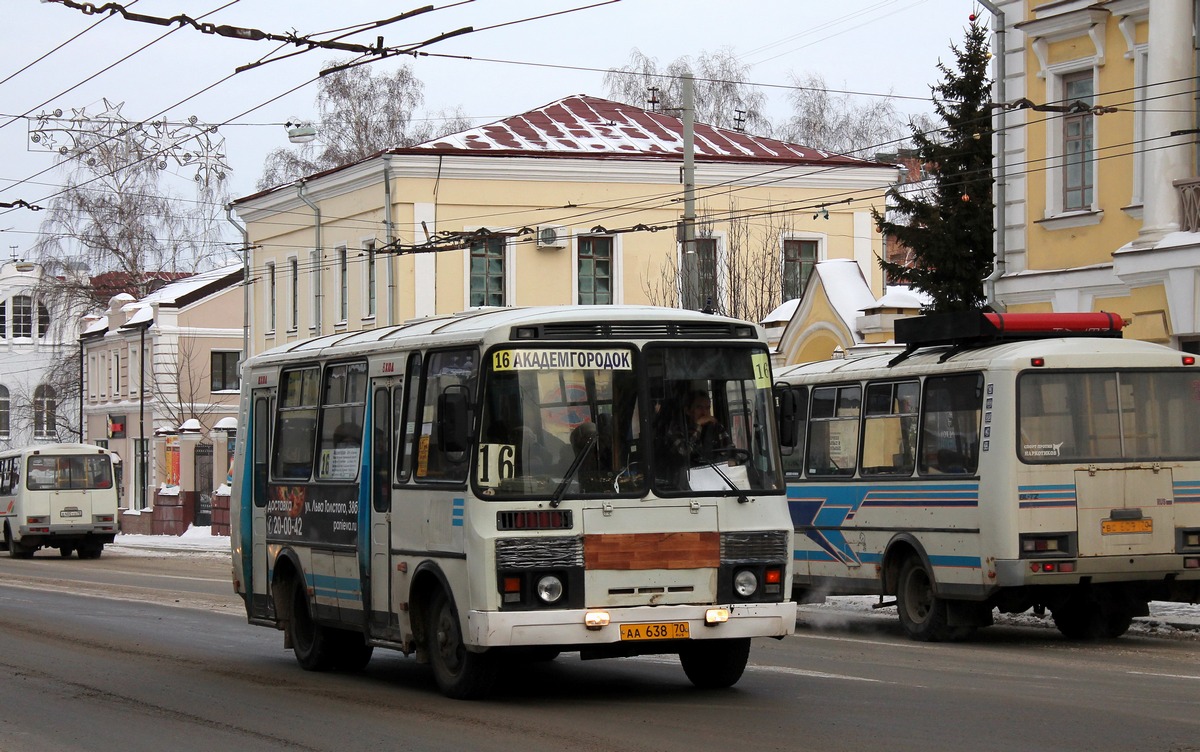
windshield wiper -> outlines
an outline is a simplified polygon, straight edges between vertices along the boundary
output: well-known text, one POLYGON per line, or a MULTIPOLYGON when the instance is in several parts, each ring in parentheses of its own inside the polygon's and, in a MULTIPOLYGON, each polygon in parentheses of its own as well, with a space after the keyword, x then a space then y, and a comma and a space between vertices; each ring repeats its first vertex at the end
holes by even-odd
POLYGON ((576 456, 551 498, 550 505, 553 508, 559 506, 567 488, 587 455, 598 442, 598 434, 593 434, 588 439, 582 450, 576 456))
POLYGON ((709 463, 709 465, 720 477, 737 495, 737 499, 738 503, 748 503, 749 499, 743 489, 741 489, 722 471, 717 463, 709 463))

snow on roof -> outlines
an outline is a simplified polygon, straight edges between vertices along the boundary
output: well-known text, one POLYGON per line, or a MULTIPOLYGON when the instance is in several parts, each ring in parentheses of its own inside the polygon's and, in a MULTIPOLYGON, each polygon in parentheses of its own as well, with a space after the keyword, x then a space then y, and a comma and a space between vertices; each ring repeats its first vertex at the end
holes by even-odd
POLYGON ((813 269, 818 275, 831 305, 851 332, 856 332, 856 321, 858 313, 874 305, 875 299, 856 261, 845 259, 835 259, 817 263, 813 269))
POLYGON ((239 262, 201 273, 167 284, 138 301, 141 304, 160 303, 173 303, 192 292, 232 274, 238 273, 243 269, 243 265, 239 262))
POLYGON ((932 304, 934 299, 925 292, 903 285, 887 287, 885 294, 873 303, 872 308, 923 308, 932 304))
MULTIPOLYGON (((680 118, 622 103, 585 95, 575 95, 555 101, 539 108, 492 123, 430 140, 404 151, 423 151, 525 153, 583 156, 674 157, 683 154, 683 126, 680 118)), ((697 123, 694 129, 694 147, 697 158, 743 161, 776 161, 854 166, 878 166, 874 163, 724 128, 697 123)))
POLYGON ((785 302, 776 308, 759 322, 765 326, 772 324, 790 321, 801 302, 801 298, 795 298, 785 302))

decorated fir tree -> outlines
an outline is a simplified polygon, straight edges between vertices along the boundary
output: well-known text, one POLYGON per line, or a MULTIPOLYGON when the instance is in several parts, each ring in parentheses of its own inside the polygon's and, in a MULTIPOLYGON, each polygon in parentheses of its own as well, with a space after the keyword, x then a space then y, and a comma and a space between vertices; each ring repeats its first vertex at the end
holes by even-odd
POLYGON ((934 312, 979 309, 984 303, 984 280, 993 268, 992 127, 987 30, 973 17, 962 46, 950 46, 958 61, 955 69, 938 62, 944 80, 932 87, 934 108, 944 126, 933 132, 923 132, 913 127, 913 139, 919 156, 929 171, 932 189, 922 192, 906 190, 900 185, 889 190, 890 216, 875 214, 875 221, 881 232, 892 236, 911 251, 911 266, 880 259, 880 263, 888 278, 902 281, 932 296, 934 312))

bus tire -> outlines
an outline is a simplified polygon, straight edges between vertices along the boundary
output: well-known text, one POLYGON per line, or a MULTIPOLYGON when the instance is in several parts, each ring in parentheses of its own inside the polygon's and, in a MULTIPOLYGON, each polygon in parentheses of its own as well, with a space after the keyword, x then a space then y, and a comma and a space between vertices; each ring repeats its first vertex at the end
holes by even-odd
POLYGON ((373 646, 366 643, 362 634, 355 631, 325 628, 326 640, 332 647, 334 655, 332 665, 336 670, 346 672, 358 672, 363 670, 368 664, 373 654, 373 646))
POLYGON ((6 526, 5 529, 5 541, 11 558, 18 559, 28 559, 32 557, 36 549, 35 547, 26 546, 12 538, 10 529, 6 526))
POLYGON ((466 649, 461 628, 454 605, 444 591, 439 589, 431 599, 426 630, 427 654, 439 689, 447 697, 466 700, 482 698, 489 693, 496 678, 497 666, 494 655, 487 653, 474 653, 466 649))
POLYGON ((78 550, 79 558, 84 559, 98 559, 102 555, 103 547, 103 543, 85 543, 80 546, 78 550))
POLYGON ((685 673, 694 686, 701 689, 723 689, 735 685, 743 674, 748 661, 751 642, 750 638, 734 638, 730 639, 697 640, 687 645, 679 652, 679 659, 685 673))
POLYGON ((302 668, 309 671, 327 671, 333 667, 334 653, 327 641, 327 629, 316 622, 312 615, 306 588, 302 579, 297 578, 293 584, 291 612, 287 627, 290 641, 297 661, 302 668))
POLYGON ((72 546, 64 544, 59 547, 59 553, 60 557, 64 558, 68 558, 74 553, 74 549, 72 546))
POLYGON ((918 557, 912 556, 906 560, 901 568, 896 593, 900 621, 906 633, 911 639, 930 642, 949 641, 960 639, 970 633, 970 628, 952 627, 948 624, 949 611, 945 600, 934 595, 933 578, 918 557))
POLYGON ((1132 624, 1133 616, 1131 609, 1115 606, 1107 608, 1091 598, 1075 596, 1056 608, 1052 608, 1052 614, 1056 628, 1068 639, 1077 641, 1088 640, 1115 639, 1124 635, 1132 624))

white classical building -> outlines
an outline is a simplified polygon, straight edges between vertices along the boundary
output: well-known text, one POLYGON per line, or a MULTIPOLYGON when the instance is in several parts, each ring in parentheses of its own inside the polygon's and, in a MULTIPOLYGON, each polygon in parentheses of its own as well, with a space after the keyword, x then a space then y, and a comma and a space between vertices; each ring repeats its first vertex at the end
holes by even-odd
POLYGON ((22 447, 33 443, 77 440, 79 427, 78 403, 64 401, 68 396, 62 382, 53 378, 55 363, 73 353, 78 353, 76 320, 54 310, 52 303, 40 295, 45 279, 45 272, 41 264, 15 259, 0 264, 0 448, 22 447))

